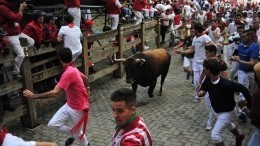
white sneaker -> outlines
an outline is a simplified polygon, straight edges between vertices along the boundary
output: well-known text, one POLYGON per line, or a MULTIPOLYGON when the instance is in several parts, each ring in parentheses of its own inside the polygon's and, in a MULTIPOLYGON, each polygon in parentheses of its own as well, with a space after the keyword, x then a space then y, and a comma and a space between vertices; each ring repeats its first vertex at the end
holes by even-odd
POLYGON ((144 46, 144 50, 146 50, 150 48, 148 46, 144 46))
POLYGON ((212 128, 212 126, 208 125, 206 127, 206 131, 210 131, 212 128))

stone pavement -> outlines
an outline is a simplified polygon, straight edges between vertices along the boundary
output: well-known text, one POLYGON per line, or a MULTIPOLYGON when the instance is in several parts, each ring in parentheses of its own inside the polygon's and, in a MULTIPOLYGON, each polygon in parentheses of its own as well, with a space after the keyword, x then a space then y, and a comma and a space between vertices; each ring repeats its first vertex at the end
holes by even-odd
MULTIPOLYGON (((153 146, 208 146, 213 145, 210 140, 210 132, 205 131, 205 125, 208 115, 208 111, 205 107, 204 100, 198 103, 192 103, 193 87, 190 80, 186 80, 186 75, 183 71, 182 66, 182 62, 179 55, 171 53, 172 57, 170 69, 163 88, 163 96, 157 96, 159 89, 159 78, 155 91, 155 98, 149 98, 147 92, 148 88, 138 87, 137 91, 138 101, 138 112, 145 120, 153 138, 153 146)), ((87 133, 87 137, 92 146, 102 146, 111 145, 111 140, 115 125, 113 121, 112 112, 109 99, 112 92, 118 88, 123 87, 131 88, 131 86, 125 83, 125 77, 121 78, 113 78, 112 75, 108 75, 91 84, 90 111, 87 133)), ((57 103, 52 103, 47 107, 42 108, 39 113, 41 125, 33 130, 29 129, 23 128, 19 120, 15 121, 9 126, 12 133, 21 137, 27 140, 52 141, 56 142, 63 146, 67 136, 64 134, 60 134, 48 128, 47 123, 56 111, 64 104, 65 99, 57 103)), ((246 136, 243 145, 247 144, 254 128, 249 122, 243 123, 237 120, 235 123, 246 136)), ((224 140, 226 145, 229 146, 235 145, 235 139, 231 133, 226 130, 224 133, 224 140)))

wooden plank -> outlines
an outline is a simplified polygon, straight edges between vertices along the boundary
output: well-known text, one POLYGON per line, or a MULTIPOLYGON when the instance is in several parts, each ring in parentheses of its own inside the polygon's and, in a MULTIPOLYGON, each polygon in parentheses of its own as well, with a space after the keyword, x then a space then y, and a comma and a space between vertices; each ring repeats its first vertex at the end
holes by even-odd
POLYGON ((128 50, 129 49, 133 46, 137 45, 137 44, 141 43, 141 38, 139 38, 133 41, 129 42, 128 42, 124 44, 124 51, 128 50))
POLYGON ((88 50, 88 52, 92 52, 98 50, 104 50, 106 48, 112 47, 115 45, 112 43, 107 43, 109 44, 105 44, 101 46, 96 47, 92 47, 94 48, 88 50))
POLYGON ((145 30, 149 29, 150 28, 154 28, 157 24, 158 23, 157 20, 152 20, 154 21, 145 22, 145 30))
POLYGON ((109 74, 118 69, 119 65, 118 64, 114 64, 106 68, 104 68, 104 69, 97 72, 93 74, 89 75, 89 82, 92 82, 104 76, 109 74))
POLYGON ((106 48, 103 50, 97 50, 93 51, 91 55, 89 56, 89 60, 93 61, 94 63, 106 58, 107 58, 108 55, 114 53, 118 51, 118 47, 116 45, 115 47, 107 48, 106 48))
POLYGON ((0 96, 10 93, 16 90, 19 90, 23 88, 23 82, 20 82, 15 80, 1 85, 0 86, 0 96))
POLYGON ((133 33, 134 30, 140 30, 141 29, 141 25, 130 25, 132 26, 124 27, 123 26, 123 30, 124 34, 123 32, 124 36, 130 35, 129 34, 133 33))
POLYGON ((43 54, 56 51, 61 48, 63 47, 63 42, 58 42, 60 43, 56 43, 55 47, 51 47, 51 45, 48 47, 44 47, 43 45, 38 49, 33 46, 29 47, 28 51, 29 55, 30 56, 34 56, 43 54))
POLYGON ((55 60, 58 59, 58 56, 55 56, 48 58, 44 60, 42 60, 38 62, 31 64, 31 68, 33 68, 37 66, 43 65, 44 64, 55 60))
MULTIPOLYGON (((59 75, 61 72, 61 66, 58 66, 48 69, 32 74, 32 79, 33 83, 36 83, 42 81, 51 77, 53 77, 59 75)), ((77 59, 75 62, 77 67, 82 66, 82 61, 81 59, 77 59)))
POLYGON ((23 105, 17 108, 16 109, 14 112, 5 112, 4 118, 3 121, 4 124, 7 124, 21 117, 26 114, 27 114, 27 110, 25 105, 23 105))
POLYGON ((87 36, 87 40, 88 42, 92 42, 106 38, 108 38, 112 36, 114 36, 118 34, 117 30, 112 30, 110 31, 104 32, 100 34, 95 35, 91 35, 87 36))

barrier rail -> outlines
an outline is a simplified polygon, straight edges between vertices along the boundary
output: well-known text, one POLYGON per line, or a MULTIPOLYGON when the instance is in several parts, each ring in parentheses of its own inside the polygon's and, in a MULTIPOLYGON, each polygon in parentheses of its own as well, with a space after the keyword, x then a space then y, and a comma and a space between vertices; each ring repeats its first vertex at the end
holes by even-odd
MULTIPOLYGON (((36 127, 39 123, 36 109, 49 103, 49 101, 54 101, 63 97, 64 99, 64 95, 59 95, 59 97, 54 99, 46 99, 38 101, 22 97, 22 90, 26 88, 35 92, 40 92, 41 87, 47 90, 53 89, 47 86, 59 77, 61 69, 57 55, 57 50, 63 47, 63 44, 57 44, 55 48, 42 46, 38 50, 34 47, 29 47, 29 56, 25 57, 21 69, 21 73, 23 76, 23 82, 10 79, 0 82, 0 97, 4 95, 11 94, 15 91, 19 91, 20 95, 12 99, 11 98, 12 103, 16 108, 16 112, 6 112, 4 119, 4 123, 8 123, 20 117, 23 125, 30 128, 36 127)), ((106 66, 94 73, 89 75, 88 66, 88 61, 91 61, 95 63, 101 62, 103 60, 107 59, 107 56, 113 53, 116 53, 118 59, 124 57, 124 51, 128 50, 133 46, 140 43, 143 48, 145 42, 155 37, 154 41, 158 48, 160 44, 160 20, 153 20, 139 25, 128 26, 126 27, 121 26, 116 30, 114 30, 95 35, 87 36, 84 32, 83 39, 83 48, 82 57, 76 60, 76 65, 84 74, 89 76, 89 81, 92 82, 106 75, 113 73, 114 77, 123 77, 123 68, 122 63, 118 63, 106 66), (134 30, 138 30, 140 37, 134 41, 126 42, 126 38, 131 35, 133 35, 134 30), (101 45, 93 47, 92 49, 88 48, 87 42, 94 42, 99 40, 103 40, 101 45), (111 44, 107 39, 115 36, 119 39, 117 44, 111 44), (147 31, 153 31, 156 30, 152 35, 146 35, 147 31)), ((15 55, 12 53, 6 56, 0 55, 0 65, 4 66, 0 70, 0 77, 10 76, 13 66, 15 55), (12 64, 8 66, 4 64, 12 64)))

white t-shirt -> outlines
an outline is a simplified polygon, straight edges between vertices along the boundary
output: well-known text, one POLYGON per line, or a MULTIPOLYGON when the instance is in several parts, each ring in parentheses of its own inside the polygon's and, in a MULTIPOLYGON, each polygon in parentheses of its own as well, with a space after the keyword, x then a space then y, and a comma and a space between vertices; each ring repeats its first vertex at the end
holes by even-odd
POLYGON ((122 6, 120 2, 118 1, 120 0, 116 0, 115 3, 115 5, 119 8, 123 7, 122 6))
POLYGON ((219 40, 218 42, 219 39, 216 37, 214 36, 216 35, 220 35, 220 30, 218 26, 214 31, 212 31, 212 27, 211 26, 206 30, 208 33, 208 35, 215 44, 218 44, 219 40))
POLYGON ((201 23, 203 25, 205 18, 206 17, 205 14, 202 14, 201 16, 200 12, 197 16, 197 18, 200 24, 201 23))
POLYGON ((27 142, 23 140, 23 139, 16 136, 11 135, 13 134, 7 133, 4 139, 2 146, 36 146, 36 142, 34 141, 27 141, 27 142))
POLYGON ((237 32, 237 24, 236 26, 234 22, 233 22, 229 24, 227 30, 230 35, 231 35, 235 32, 237 32))
POLYGON ((188 5, 184 5, 185 14, 186 16, 191 15, 191 7, 188 5))
POLYGON ((62 36, 64 40, 64 47, 70 48, 72 52, 72 60, 74 61, 82 52, 82 45, 80 41, 82 36, 82 33, 79 27, 78 26, 74 26, 71 28, 68 26, 62 26, 59 31, 58 36, 62 36))
POLYGON ((205 51, 205 47, 211 40, 209 36, 205 34, 203 35, 198 37, 196 36, 194 37, 192 42, 192 46, 194 46, 195 50, 194 58, 193 61, 199 63, 203 63, 204 59, 205 61, 206 56, 205 51))
MULTIPOLYGON (((167 21, 162 21, 162 25, 165 26, 169 26, 169 20, 165 20, 167 21)), ((160 18, 169 18, 169 15, 167 15, 164 13, 163 12, 160 16, 160 18)))
POLYGON ((167 9, 168 8, 164 5, 162 4, 158 4, 154 7, 157 9, 162 13, 164 13, 167 9))

